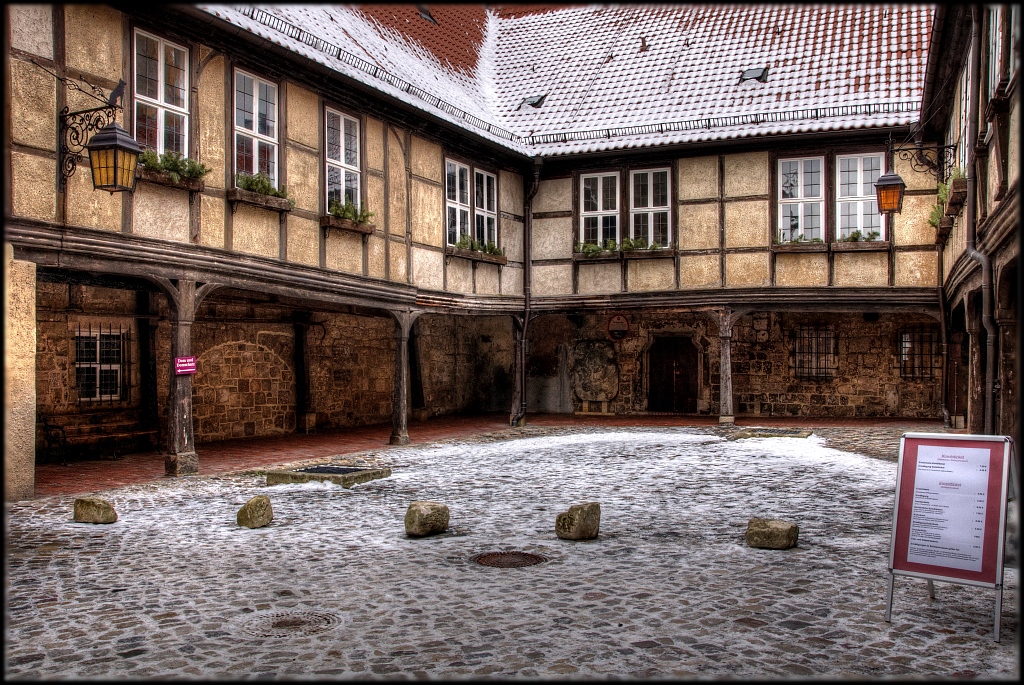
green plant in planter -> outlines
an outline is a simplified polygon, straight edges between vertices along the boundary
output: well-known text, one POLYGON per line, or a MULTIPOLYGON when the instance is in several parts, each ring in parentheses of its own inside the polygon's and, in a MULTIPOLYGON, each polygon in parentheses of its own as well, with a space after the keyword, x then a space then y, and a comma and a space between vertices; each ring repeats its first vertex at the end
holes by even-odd
MULTIPOLYGON (((927 222, 934 227, 938 227, 939 223, 945 216, 945 206, 948 200, 949 190, 949 185, 939 182, 937 186, 937 194, 936 203, 932 208, 927 222)), ((955 168, 951 174, 951 180, 958 177, 954 175, 959 171, 961 179, 963 172, 955 168)))
POLYGON ((254 175, 243 173, 236 174, 236 186, 240 189, 268 196, 283 198, 288 200, 290 207, 294 208, 295 202, 287 193, 286 189, 283 185, 279 188, 275 188, 270 178, 265 174, 261 172, 254 175))
POLYGON ((865 235, 859 230, 855 230, 846 237, 839 240, 839 242, 851 242, 874 241, 880 236, 880 233, 876 231, 872 231, 865 235))
POLYGON ((343 204, 333 200, 329 204, 329 214, 337 218, 342 219, 349 220, 359 224, 366 224, 374 214, 365 209, 361 209, 356 205, 347 200, 343 204))
POLYGON ((601 244, 591 243, 587 243, 582 245, 581 246, 581 251, 585 256, 590 257, 598 255, 603 251, 601 244))
POLYGON ((504 249, 499 247, 492 242, 487 242, 483 249, 485 253, 497 256, 504 256, 504 249))
POLYGON ((183 178, 195 180, 199 180, 211 171, 209 167, 194 160, 186 158, 172 151, 167 151, 159 155, 154 150, 145 150, 140 156, 139 161, 146 170, 161 172, 166 172, 172 182, 177 183, 183 178))
POLYGON ((612 239, 609 239, 604 242, 603 250, 610 251, 616 251, 618 248, 616 241, 612 239))

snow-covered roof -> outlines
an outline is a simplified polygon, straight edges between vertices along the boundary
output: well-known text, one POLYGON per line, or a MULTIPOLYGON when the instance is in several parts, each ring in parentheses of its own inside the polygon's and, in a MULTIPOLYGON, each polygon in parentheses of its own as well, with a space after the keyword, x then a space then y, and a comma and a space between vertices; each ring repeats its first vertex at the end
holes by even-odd
POLYGON ((918 120, 934 7, 921 5, 585 5, 526 12, 502 12, 500 6, 465 8, 461 24, 457 8, 447 7, 430 22, 409 6, 371 7, 350 5, 199 6, 203 10, 405 102, 520 153, 545 156, 782 134, 910 125, 918 120), (524 101, 545 96, 538 107, 524 101))

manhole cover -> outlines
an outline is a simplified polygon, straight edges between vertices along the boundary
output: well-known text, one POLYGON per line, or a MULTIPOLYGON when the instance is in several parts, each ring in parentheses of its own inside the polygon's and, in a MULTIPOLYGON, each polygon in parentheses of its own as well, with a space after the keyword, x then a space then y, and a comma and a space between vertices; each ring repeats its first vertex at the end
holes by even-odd
POLYGON ((335 474, 344 474, 368 470, 363 467, 332 466, 320 465, 297 469, 294 470, 301 472, 308 473, 335 474))
POLYGON ((341 617, 330 613, 322 612, 276 612, 278 613, 262 614, 249 619, 242 627, 243 631, 255 637, 286 637, 296 635, 312 635, 332 629, 342 622, 341 617))
POLYGON ((528 566, 538 564, 547 561, 545 557, 535 554, 517 551, 510 551, 506 552, 493 552, 480 554, 472 557, 472 561, 485 566, 501 568, 510 568, 528 566))

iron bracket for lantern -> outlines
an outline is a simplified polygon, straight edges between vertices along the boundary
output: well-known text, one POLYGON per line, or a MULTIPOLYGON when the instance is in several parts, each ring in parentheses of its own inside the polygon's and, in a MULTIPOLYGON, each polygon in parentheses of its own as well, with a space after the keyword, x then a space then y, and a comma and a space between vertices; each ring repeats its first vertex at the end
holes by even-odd
POLYGON ((946 181, 948 171, 952 166, 954 160, 956 145, 925 145, 919 141, 908 147, 899 147, 892 150, 902 160, 909 162, 912 169, 916 172, 929 172, 940 182, 946 181))
POLYGON ((61 187, 65 186, 68 178, 74 174, 81 159, 81 153, 86 147, 91 132, 99 130, 116 121, 117 112, 123 109, 117 102, 123 95, 125 83, 122 79, 111 93, 105 106, 80 111, 70 112, 68 107, 64 107, 59 115, 60 123, 61 155, 61 187))

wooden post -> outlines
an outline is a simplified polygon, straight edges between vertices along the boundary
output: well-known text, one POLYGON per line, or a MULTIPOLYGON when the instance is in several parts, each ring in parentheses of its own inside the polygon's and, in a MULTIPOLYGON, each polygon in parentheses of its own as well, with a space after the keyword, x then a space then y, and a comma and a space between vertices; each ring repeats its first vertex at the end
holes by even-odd
POLYGON ((523 394, 525 386, 524 379, 525 373, 523 347, 524 343, 523 332, 523 317, 512 314, 514 340, 513 365, 513 384, 512 399, 510 411, 510 426, 519 427, 525 425, 525 417, 522 409, 524 402, 523 394))
POLYGON ((412 325, 421 312, 392 312, 396 322, 395 334, 396 338, 396 357, 394 378, 392 422, 393 430, 389 442, 393 445, 407 445, 410 441, 408 434, 408 401, 409 379, 409 338, 412 325))
POLYGON ((311 314, 307 312, 296 312, 294 316, 294 357, 295 379, 296 413, 297 433, 314 433, 316 429, 316 414, 313 407, 310 351, 308 343, 308 330, 311 324, 311 314))
POLYGON ((733 403, 733 391, 731 369, 731 339, 732 335, 733 313, 727 306, 719 313, 720 361, 720 413, 719 420, 720 424, 726 423, 730 424, 734 423, 733 403))

